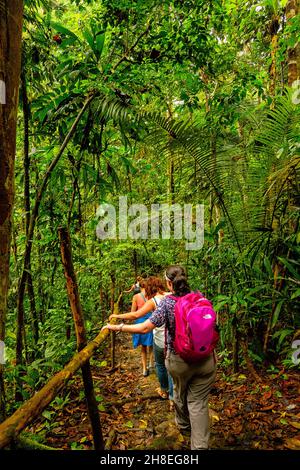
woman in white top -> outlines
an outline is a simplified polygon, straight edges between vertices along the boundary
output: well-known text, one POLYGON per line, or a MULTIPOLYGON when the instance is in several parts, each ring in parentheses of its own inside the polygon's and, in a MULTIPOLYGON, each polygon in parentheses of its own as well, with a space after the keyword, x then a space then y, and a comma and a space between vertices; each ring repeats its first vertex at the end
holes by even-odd
MULTIPOLYGON (((161 387, 157 389, 158 394, 164 399, 169 398, 171 400, 170 404, 170 408, 173 409, 173 384, 171 376, 169 375, 165 366, 165 327, 163 324, 162 326, 153 330, 153 340, 155 363, 158 379, 161 387)), ((152 297, 148 296, 147 302, 139 309, 133 312, 121 314, 113 314, 108 318, 119 318, 123 320, 135 320, 146 315, 146 314, 155 310, 161 301, 168 292, 165 292, 165 288, 161 279, 155 276, 152 276, 147 279, 147 286, 152 291, 153 295, 152 297)))

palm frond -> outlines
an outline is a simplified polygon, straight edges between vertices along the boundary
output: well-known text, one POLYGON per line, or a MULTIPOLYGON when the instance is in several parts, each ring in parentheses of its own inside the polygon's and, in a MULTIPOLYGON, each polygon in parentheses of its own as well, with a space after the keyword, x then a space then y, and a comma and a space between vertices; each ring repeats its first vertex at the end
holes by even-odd
POLYGON ((159 145, 164 155, 168 157, 170 154, 170 141, 180 148, 184 155, 193 159, 208 182, 211 187, 220 206, 230 226, 239 251, 241 251, 241 247, 237 232, 225 200, 220 183, 219 174, 217 170, 217 163, 210 147, 205 140, 200 130, 189 123, 189 121, 181 121, 177 122, 173 119, 165 118, 156 114, 146 116, 164 131, 164 133, 152 132, 149 137, 149 141, 154 145, 159 145))
POLYGON ((107 121, 111 119, 118 122, 124 122, 128 121, 129 117, 129 110, 130 110, 129 106, 125 104, 120 100, 116 99, 115 97, 111 97, 103 95, 98 96, 100 97, 96 97, 91 106, 91 109, 96 118, 100 121, 103 119, 107 121))

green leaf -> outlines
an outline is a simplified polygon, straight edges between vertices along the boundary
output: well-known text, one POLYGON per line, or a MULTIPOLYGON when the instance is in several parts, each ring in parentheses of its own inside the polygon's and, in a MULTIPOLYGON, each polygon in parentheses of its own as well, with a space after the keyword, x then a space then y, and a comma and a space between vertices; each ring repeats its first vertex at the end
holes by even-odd
POLYGON ((45 410, 42 414, 42 416, 46 418, 47 420, 51 420, 52 414, 50 411, 45 410))
POLYGON ((266 269, 266 270, 271 277, 273 277, 273 272, 271 264, 268 258, 266 256, 264 259, 264 265, 266 269))
POLYGON ((79 41, 80 41, 79 37, 74 33, 70 30, 64 26, 60 24, 55 22, 51 22, 51 26, 57 31, 65 35, 73 38, 79 41))
MULTIPOLYGON (((287 267, 291 274, 293 274, 295 277, 295 279, 300 280, 300 275, 298 271, 293 267, 291 263, 284 258, 280 257, 277 258, 283 263, 285 267, 287 267)), ((296 263, 297 265, 299 264, 297 263, 296 263)))
POLYGON ((282 306, 285 301, 284 299, 280 301, 279 301, 275 309, 273 317, 272 322, 271 328, 273 328, 276 324, 278 320, 279 315, 281 311, 282 306))
POLYGON ((104 45, 105 39, 105 33, 98 33, 96 36, 96 50, 94 51, 98 61, 99 61, 100 57, 101 57, 104 45))
POLYGON ((133 425, 132 421, 127 421, 124 425, 124 426, 129 428, 133 428, 134 425, 133 425))
POLYGON ((292 329, 283 329, 278 331, 272 335, 272 338, 276 338, 279 337, 278 345, 280 346, 286 337, 293 333, 295 331, 292 329))
POLYGON ((67 48, 69 46, 74 44, 77 40, 77 38, 71 37, 67 39, 64 39, 60 45, 61 48, 67 48))
POLYGON ((84 30, 83 33, 84 38, 85 38, 89 45, 92 50, 95 50, 93 49, 94 47, 94 40, 92 34, 88 31, 90 30, 84 30))
POLYGON ((291 299, 294 299, 300 296, 300 289, 298 289, 292 294, 291 299))

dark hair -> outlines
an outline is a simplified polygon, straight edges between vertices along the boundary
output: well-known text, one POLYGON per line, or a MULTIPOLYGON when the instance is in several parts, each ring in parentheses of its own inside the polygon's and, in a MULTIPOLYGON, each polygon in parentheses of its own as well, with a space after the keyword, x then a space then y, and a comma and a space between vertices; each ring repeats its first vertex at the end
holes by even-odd
POLYGON ((171 265, 173 266, 169 266, 166 270, 166 277, 172 282, 175 295, 180 297, 185 295, 189 293, 190 292, 190 288, 188 283, 186 274, 185 269, 181 266, 175 265, 171 265))
POLYGON ((147 279, 143 278, 145 277, 139 276, 138 276, 136 280, 137 283, 139 283, 139 285, 141 288, 145 288, 146 287, 147 279))
POLYGON ((164 283, 159 277, 155 276, 150 276, 146 281, 145 291, 146 295, 147 298, 150 299, 154 297, 157 293, 162 293, 166 291, 164 283))

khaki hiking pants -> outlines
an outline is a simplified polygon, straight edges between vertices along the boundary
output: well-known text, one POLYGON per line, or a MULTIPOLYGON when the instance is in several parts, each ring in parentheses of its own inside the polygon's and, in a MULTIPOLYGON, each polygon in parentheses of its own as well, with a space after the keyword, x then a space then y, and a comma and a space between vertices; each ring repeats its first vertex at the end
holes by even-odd
POLYGON ((168 352, 165 362, 167 370, 173 378, 174 386, 175 421, 179 429, 182 433, 191 435, 191 450, 208 449, 209 433, 210 435, 209 426, 208 399, 209 393, 215 380, 216 372, 216 364, 213 354, 199 363, 195 364, 188 364, 178 355, 168 352))

